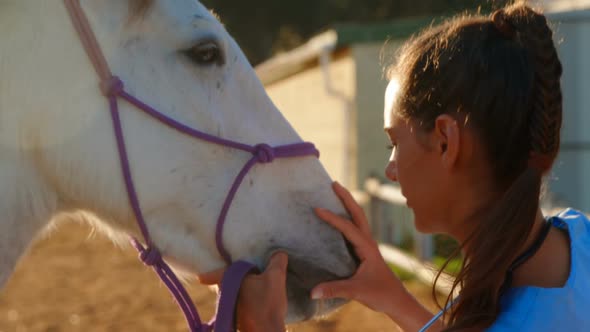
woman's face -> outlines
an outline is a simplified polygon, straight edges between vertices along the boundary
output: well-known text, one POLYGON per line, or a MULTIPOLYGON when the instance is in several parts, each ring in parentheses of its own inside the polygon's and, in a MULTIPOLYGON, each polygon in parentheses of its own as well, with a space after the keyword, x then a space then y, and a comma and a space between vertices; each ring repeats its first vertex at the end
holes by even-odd
POLYGON ((388 85, 385 97, 384 126, 393 148, 386 170, 386 176, 393 181, 398 182, 409 207, 414 211, 415 225, 418 230, 425 233, 446 233, 461 241, 465 240, 477 224, 477 215, 489 207, 491 203, 497 200, 502 191, 494 177, 492 163, 487 155, 485 146, 474 128, 468 125, 469 115, 450 110, 451 114, 443 112, 434 118, 429 130, 424 130, 419 124, 419 119, 406 119, 399 108, 399 84, 394 78, 388 85))
POLYGON ((392 148, 391 155, 386 168, 386 176, 393 181, 398 182, 407 201, 407 205, 414 211, 415 225, 418 230, 425 233, 446 232, 444 212, 448 206, 450 193, 448 179, 445 179, 445 170, 442 164, 440 151, 432 140, 431 134, 422 132, 412 121, 398 116, 393 108, 397 92, 397 82, 392 80, 387 87, 384 123, 384 128, 391 142, 392 148))

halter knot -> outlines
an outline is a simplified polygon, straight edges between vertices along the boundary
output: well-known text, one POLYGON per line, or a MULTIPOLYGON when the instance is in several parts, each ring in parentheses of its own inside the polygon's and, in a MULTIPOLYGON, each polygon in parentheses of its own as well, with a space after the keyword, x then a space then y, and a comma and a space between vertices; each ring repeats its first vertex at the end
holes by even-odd
POLYGON ((156 247, 151 247, 151 246, 146 249, 140 252, 139 257, 142 262, 147 266, 152 266, 156 265, 162 261, 162 259, 161 255, 159 251, 156 247))
POLYGON ((100 84, 100 88, 103 95, 107 97, 111 97, 119 95, 120 93, 124 91, 124 84, 120 78, 116 76, 111 76, 110 78, 103 80, 100 84))
POLYGON ((261 163, 268 163, 272 162, 275 158, 275 156, 274 149, 270 146, 266 144, 259 144, 254 147, 254 151, 253 153, 256 157, 258 162, 261 163))

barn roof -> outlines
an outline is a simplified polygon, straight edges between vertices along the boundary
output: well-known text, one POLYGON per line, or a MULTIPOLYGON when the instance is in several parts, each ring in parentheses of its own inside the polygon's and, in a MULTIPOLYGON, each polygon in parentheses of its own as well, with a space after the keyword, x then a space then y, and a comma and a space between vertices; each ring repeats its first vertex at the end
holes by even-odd
POLYGON ((390 39, 404 39, 435 21, 434 17, 420 17, 418 18, 406 18, 388 22, 367 24, 338 24, 327 30, 313 37, 306 43, 290 51, 279 54, 258 65, 255 69, 263 84, 269 84, 281 80, 306 69, 317 65, 321 54, 327 51, 331 53, 347 50, 351 45, 358 44, 380 42, 390 39))
MULTIPOLYGON (((445 16, 435 17, 429 17, 405 18, 387 22, 366 24, 338 24, 327 30, 313 37, 306 43, 290 51, 279 54, 260 64, 255 69, 263 84, 267 85, 284 79, 304 70, 318 65, 321 54, 328 51, 332 54, 343 54, 351 45, 369 43, 382 42, 393 39, 404 39, 426 27, 441 20, 445 16)), ((590 9, 575 9, 571 10, 558 10, 546 14, 552 21, 570 22, 590 19, 590 9)))

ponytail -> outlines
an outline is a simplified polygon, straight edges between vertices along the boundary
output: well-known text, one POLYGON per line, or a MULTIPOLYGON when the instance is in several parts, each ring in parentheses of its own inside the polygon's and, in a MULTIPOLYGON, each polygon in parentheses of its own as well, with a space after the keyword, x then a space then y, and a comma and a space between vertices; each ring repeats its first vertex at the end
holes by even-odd
POLYGON ((449 328, 445 331, 454 331, 469 327, 487 327, 496 319, 500 309, 500 290, 504 282, 507 270, 515 257, 515 250, 522 248, 533 226, 539 205, 539 199, 541 180, 541 173, 536 169, 528 166, 517 178, 499 200, 485 212, 485 217, 478 219, 478 226, 468 239, 453 255, 458 255, 460 249, 465 252, 462 268, 454 281, 452 290, 447 299, 447 304, 451 302, 451 297, 457 287, 461 289, 460 296, 452 308, 448 316, 449 328))

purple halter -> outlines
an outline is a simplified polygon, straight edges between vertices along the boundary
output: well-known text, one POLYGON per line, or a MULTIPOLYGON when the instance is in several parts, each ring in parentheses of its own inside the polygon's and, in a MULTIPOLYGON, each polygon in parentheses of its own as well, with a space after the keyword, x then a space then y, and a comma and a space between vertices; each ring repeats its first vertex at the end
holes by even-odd
POLYGON ((131 206, 145 242, 145 247, 136 239, 131 237, 132 244, 138 250, 140 259, 147 265, 152 267, 169 289, 184 314, 191 332, 226 332, 235 331, 234 313, 240 286, 243 279, 249 272, 257 271, 256 265, 243 261, 232 262, 231 256, 224 247, 222 238, 225 219, 233 199, 242 181, 250 169, 257 163, 270 163, 276 158, 286 158, 304 156, 319 156, 318 150, 310 143, 298 143, 273 147, 264 143, 252 146, 213 136, 191 128, 159 112, 126 92, 122 81, 116 76, 112 75, 92 30, 78 0, 63 0, 82 43, 100 79, 100 88, 104 96, 108 99, 125 186, 131 206), (220 293, 215 318, 209 323, 202 322, 190 297, 176 276, 162 258, 160 253, 150 237, 140 206, 133 182, 118 110, 118 97, 123 99, 162 123, 189 136, 212 143, 244 151, 253 155, 237 175, 224 202, 217 220, 216 233, 216 246, 221 256, 229 266, 224 274, 220 287, 220 293))

